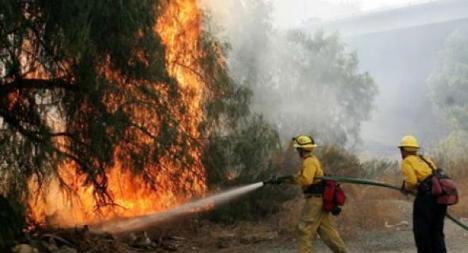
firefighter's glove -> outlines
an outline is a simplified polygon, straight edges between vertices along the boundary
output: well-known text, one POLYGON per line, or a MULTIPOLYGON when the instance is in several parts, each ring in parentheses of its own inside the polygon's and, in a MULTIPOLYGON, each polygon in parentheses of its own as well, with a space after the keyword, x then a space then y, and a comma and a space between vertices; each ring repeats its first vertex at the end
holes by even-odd
POLYGON ((271 177, 273 178, 268 179, 268 180, 263 182, 263 184, 269 184, 276 185, 281 184, 280 179, 279 181, 279 177, 275 176, 271 177))
POLYGON ((402 183, 401 189, 400 187, 400 192, 405 195, 408 195, 410 192, 406 189, 406 185, 404 180, 402 183))
POLYGON ((281 184, 286 183, 290 180, 291 176, 282 176, 284 177, 273 176, 272 178, 264 182, 264 184, 268 184, 277 185, 281 184))
POLYGON ((279 178, 279 180, 282 182, 280 183, 284 183, 291 184, 294 180, 294 176, 288 175, 289 176, 284 176, 279 178))
POLYGON ((342 212, 342 208, 339 206, 335 206, 335 208, 331 211, 332 215, 337 216, 342 212))
POLYGON ((282 183, 281 180, 281 178, 277 176, 273 176, 272 178, 264 182, 265 184, 278 185, 282 183))

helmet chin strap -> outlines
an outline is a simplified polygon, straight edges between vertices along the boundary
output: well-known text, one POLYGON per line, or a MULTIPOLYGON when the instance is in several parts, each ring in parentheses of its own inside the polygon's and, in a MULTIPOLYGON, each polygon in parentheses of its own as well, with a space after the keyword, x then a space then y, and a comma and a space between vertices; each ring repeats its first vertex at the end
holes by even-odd
POLYGON ((411 151, 404 148, 400 147, 401 155, 403 159, 409 156, 413 155, 417 155, 418 153, 418 151, 416 150, 411 150, 411 151))
POLYGON ((296 150, 298 151, 301 158, 305 158, 311 156, 312 152, 313 151, 307 151, 303 149, 299 148, 296 150))

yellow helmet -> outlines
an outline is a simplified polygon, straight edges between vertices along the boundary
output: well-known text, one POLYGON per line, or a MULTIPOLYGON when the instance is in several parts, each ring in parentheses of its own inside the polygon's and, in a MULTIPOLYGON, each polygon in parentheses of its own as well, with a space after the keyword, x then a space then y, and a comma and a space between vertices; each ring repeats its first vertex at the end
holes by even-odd
POLYGON ((305 135, 301 135, 294 138, 293 137, 294 145, 292 145, 296 148, 304 149, 305 150, 310 151, 317 146, 315 143, 314 139, 310 136, 305 135))
POLYGON ((399 148, 403 148, 410 151, 413 150, 415 151, 419 149, 420 147, 417 140, 415 136, 411 135, 407 135, 403 137, 400 142, 399 148))

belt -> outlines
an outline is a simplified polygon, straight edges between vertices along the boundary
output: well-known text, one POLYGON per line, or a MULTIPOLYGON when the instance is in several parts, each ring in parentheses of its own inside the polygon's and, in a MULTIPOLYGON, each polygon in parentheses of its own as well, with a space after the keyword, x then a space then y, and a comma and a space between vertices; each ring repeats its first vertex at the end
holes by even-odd
POLYGON ((426 178, 419 184, 418 189, 418 195, 425 195, 432 194, 432 176, 430 176, 426 178))
POLYGON ((320 197, 323 192, 325 187, 323 181, 315 184, 312 184, 305 188, 303 191, 304 194, 319 195, 320 195, 320 197))
POLYGON ((315 197, 316 198, 321 198, 322 196, 322 194, 316 194, 304 193, 304 198, 308 199, 309 198, 315 197))

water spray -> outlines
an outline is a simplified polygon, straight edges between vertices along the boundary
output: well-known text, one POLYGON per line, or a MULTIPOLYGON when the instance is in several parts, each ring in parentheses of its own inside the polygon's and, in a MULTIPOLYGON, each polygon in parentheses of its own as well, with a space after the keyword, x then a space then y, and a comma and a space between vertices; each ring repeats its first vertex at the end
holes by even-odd
MULTIPOLYGON (((356 178, 346 177, 324 176, 322 177, 318 177, 318 178, 326 180, 334 180, 341 183, 346 183, 362 185, 374 186, 386 188, 399 191, 401 190, 401 188, 396 186, 391 185, 386 183, 375 181, 367 179, 356 178)), ((449 213, 448 214, 447 212, 446 217, 465 230, 468 231, 468 225, 465 224, 455 217, 449 213)), ((414 195, 414 192, 409 194, 414 195)))
MULTIPOLYGON (((118 233, 130 231, 140 230, 146 227, 180 216, 210 209, 216 205, 222 204, 242 195, 246 194, 262 187, 268 184, 276 184, 276 178, 271 179, 263 182, 259 182, 244 186, 235 188, 227 191, 209 196, 201 199, 186 203, 180 206, 164 211, 154 213, 138 217, 130 218, 122 220, 115 220, 92 226, 91 229, 95 232, 101 232, 118 233)), ((345 177, 338 177, 324 176, 318 178, 326 180, 334 180, 341 183, 346 183, 381 187, 400 191, 400 187, 395 186, 385 183, 366 179, 345 177)), ((468 226, 447 212, 446 217, 465 230, 468 231, 468 226)))
POLYGON ((182 205, 165 211, 157 212, 142 216, 120 220, 115 220, 91 226, 91 230, 98 233, 101 232, 118 233, 130 231, 140 230, 144 228, 182 215, 198 212, 210 209, 215 205, 221 204, 262 187, 265 183, 260 182, 236 188, 220 193, 209 196, 201 199, 186 203, 182 205))

